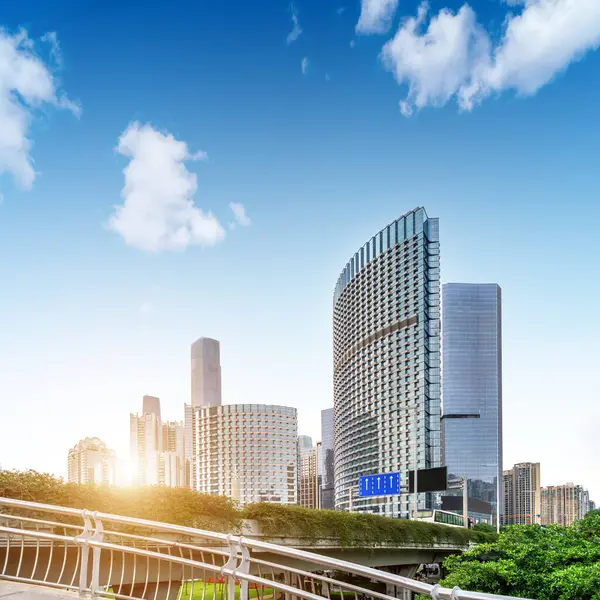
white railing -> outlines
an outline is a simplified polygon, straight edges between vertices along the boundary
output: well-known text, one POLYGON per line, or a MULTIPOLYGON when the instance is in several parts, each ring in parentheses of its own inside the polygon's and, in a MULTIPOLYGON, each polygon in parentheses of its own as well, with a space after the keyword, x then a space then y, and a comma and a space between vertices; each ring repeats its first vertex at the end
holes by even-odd
POLYGON ((320 600, 392 600, 411 597, 413 592, 439 600, 502 600, 508 597, 447 588, 317 554, 248 538, 128 517, 4 498, 0 498, 0 579, 37 584, 74 591, 86 596, 124 600, 320 600))

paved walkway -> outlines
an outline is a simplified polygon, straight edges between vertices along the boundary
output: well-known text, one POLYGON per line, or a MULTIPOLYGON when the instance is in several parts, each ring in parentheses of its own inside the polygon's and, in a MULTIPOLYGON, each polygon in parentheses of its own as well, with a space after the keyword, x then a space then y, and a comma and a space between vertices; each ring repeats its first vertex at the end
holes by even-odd
POLYGON ((67 591, 40 586, 9 581, 0 579, 0 600, 73 600, 78 598, 78 593, 67 591))

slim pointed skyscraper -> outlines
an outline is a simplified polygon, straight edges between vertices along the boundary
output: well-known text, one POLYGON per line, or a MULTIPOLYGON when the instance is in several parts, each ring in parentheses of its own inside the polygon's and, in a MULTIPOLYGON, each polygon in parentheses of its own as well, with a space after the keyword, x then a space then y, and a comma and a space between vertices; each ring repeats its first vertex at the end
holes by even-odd
POLYGON ((220 342, 209 338, 200 338, 191 345, 191 404, 184 404, 185 424, 185 443, 186 479, 187 485, 196 489, 198 483, 194 480, 196 471, 193 464, 193 457, 196 456, 195 441, 194 410, 199 407, 214 406, 220 406, 222 402, 221 387, 220 342))
POLYGON ((220 353, 220 345, 218 341, 210 338, 200 338, 191 345, 191 394, 192 406, 196 407, 203 406, 214 406, 221 405, 222 401, 221 396, 221 376, 220 353))

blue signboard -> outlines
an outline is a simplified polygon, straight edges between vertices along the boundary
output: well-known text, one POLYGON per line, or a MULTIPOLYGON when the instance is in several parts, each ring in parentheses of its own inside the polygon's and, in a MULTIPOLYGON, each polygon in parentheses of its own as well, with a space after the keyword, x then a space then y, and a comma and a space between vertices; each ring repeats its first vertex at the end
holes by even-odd
POLYGON ((400 494, 400 473, 394 472, 392 473, 379 474, 373 475, 361 476, 359 480, 359 497, 379 496, 400 494))

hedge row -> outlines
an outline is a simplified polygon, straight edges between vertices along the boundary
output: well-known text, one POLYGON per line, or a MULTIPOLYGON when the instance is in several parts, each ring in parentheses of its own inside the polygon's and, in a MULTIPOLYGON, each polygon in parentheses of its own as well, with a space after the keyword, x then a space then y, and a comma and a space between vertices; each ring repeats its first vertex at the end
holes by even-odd
POLYGON ((470 542, 480 543, 493 541, 497 534, 404 519, 393 519, 371 514, 326 510, 314 510, 296 506, 260 503, 247 506, 243 512, 243 518, 259 521, 262 531, 268 536, 280 536, 309 538, 315 541, 322 539, 335 539, 340 541, 343 546, 372 547, 381 544, 402 544, 416 542, 430 545, 439 542, 450 542, 464 545, 470 542))
POLYGON ((431 544, 438 542, 451 542, 458 543, 494 541, 495 534, 402 519, 391 519, 375 515, 323 510, 313 510, 300 507, 266 503, 254 504, 241 510, 228 498, 198 493, 186 488, 170 488, 154 486, 131 488, 118 488, 64 483, 61 479, 32 471, 0 471, 0 496, 75 508, 92 510, 217 531, 239 531, 242 519, 256 519, 265 535, 275 537, 301 537, 313 540, 338 539, 343 546, 372 547, 387 543, 400 545, 412 542, 431 544))

